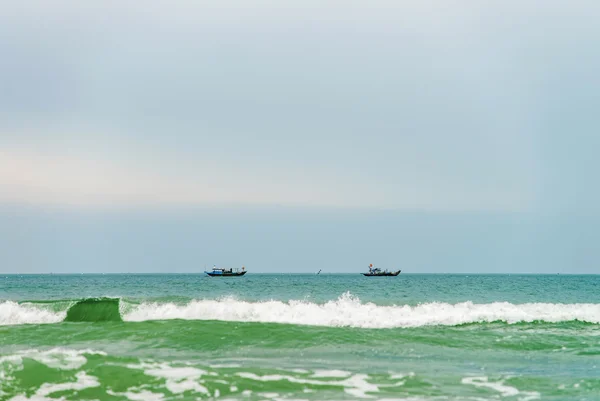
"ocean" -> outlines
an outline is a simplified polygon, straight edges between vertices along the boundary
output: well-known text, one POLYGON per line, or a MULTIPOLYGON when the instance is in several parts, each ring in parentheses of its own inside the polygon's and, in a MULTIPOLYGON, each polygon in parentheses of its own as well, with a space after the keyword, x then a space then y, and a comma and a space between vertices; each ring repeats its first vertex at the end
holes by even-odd
POLYGON ((364 277, 358 274, 254 274, 250 271, 245 277, 211 278, 199 274, 179 275, 0 275, 0 400, 149 400, 363 400, 600 400, 600 276, 552 275, 433 275, 402 274, 397 277, 364 277))

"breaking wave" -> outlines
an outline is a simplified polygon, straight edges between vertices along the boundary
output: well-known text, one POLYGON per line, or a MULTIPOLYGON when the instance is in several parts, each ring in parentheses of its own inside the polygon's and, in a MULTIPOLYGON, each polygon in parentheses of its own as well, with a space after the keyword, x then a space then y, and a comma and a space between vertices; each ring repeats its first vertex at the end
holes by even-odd
POLYGON ((131 304, 119 299, 87 299, 73 302, 64 310, 58 311, 33 303, 0 302, 0 325, 38 324, 68 321, 119 321, 134 322, 177 319, 186 320, 207 320, 276 323, 337 327, 376 328, 402 328, 440 325, 449 326, 477 323, 505 322, 511 324, 538 321, 552 323, 578 321, 596 324, 600 323, 600 304, 567 304, 535 303, 515 304, 504 302, 481 304, 466 302, 453 304, 433 302, 413 306, 406 305, 383 306, 372 303, 364 303, 347 292, 337 299, 321 304, 302 301, 279 301, 249 302, 229 298, 218 300, 194 300, 185 304, 169 303, 150 303, 131 304))
POLYGON ((66 316, 66 311, 58 312, 47 310, 39 305, 35 304, 21 304, 11 301, 6 301, 1 303, 0 304, 0 325, 38 324, 51 323, 57 323, 63 321, 66 316))

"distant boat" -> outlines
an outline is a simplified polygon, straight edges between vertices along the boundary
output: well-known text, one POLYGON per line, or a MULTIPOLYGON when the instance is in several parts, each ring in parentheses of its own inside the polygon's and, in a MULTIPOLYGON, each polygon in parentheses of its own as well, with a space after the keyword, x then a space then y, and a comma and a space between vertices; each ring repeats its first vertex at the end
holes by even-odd
POLYGON ((394 272, 381 271, 372 273, 371 272, 367 273, 361 273, 365 276, 371 277, 374 276, 398 276, 401 272, 401 270, 398 270, 394 272))
POLYGON ((247 272, 243 266, 241 270, 239 269, 226 269, 213 267, 212 272, 205 271, 205 272, 208 276, 215 277, 222 277, 241 276, 245 275, 247 272))
POLYGON ((369 267, 369 272, 367 273, 361 273, 365 276, 370 277, 378 277, 393 276, 397 276, 401 273, 401 269, 394 272, 388 272, 387 270, 383 271, 382 270, 378 268, 374 268, 372 264, 370 264, 369 267))

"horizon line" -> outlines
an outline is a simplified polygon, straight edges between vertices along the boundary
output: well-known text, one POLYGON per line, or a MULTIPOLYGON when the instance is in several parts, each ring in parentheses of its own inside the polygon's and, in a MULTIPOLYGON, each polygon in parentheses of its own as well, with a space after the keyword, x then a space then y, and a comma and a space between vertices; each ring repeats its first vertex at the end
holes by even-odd
MULTIPOLYGON (((10 276, 57 275, 61 275, 65 276, 70 275, 205 275, 205 272, 84 272, 46 272, 44 273, 0 273, 0 276, 10 276)), ((402 273, 398 276, 407 275, 508 275, 521 275, 519 276, 528 275, 587 275, 591 276, 600 275, 600 273, 568 273, 558 272, 538 273, 532 272, 526 273, 479 272, 414 272, 410 273, 402 273)), ((349 275, 359 275, 364 272, 322 272, 318 274, 313 272, 252 272, 248 271, 248 273, 260 275, 349 275)))

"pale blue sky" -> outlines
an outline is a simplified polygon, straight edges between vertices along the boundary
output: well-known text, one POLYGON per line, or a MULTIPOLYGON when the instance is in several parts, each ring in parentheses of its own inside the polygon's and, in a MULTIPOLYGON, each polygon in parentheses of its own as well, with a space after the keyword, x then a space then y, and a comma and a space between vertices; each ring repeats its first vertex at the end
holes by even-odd
POLYGON ((0 271, 192 271, 195 263, 249 264, 248 259, 265 271, 313 271, 305 260, 321 260, 335 271, 352 271, 379 257, 384 264, 413 266, 413 271, 597 271, 600 259, 591 245, 600 215, 599 161, 600 129, 600 3, 593 1, 288 1, 156 1, 48 2, 33 0, 4 5, 0 11, 0 199, 0 237, 13 245, 3 250, 0 271), (140 249, 164 249, 150 261, 140 249), (210 227, 224 234, 211 237, 202 227, 210 227), (69 244, 80 240, 77 252, 69 244), (102 262, 90 255, 101 252, 102 262))

